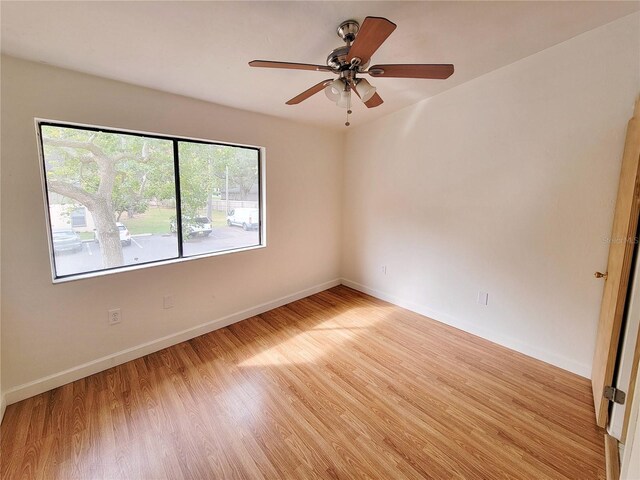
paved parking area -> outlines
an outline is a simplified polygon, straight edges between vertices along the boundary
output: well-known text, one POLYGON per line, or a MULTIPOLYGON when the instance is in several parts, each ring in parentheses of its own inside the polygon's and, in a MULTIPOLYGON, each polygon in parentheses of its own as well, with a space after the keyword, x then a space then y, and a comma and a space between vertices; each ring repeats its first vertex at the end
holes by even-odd
MULTIPOLYGON (((257 245, 259 241, 259 231, 245 231, 237 227, 225 227, 214 228, 210 236, 193 238, 185 241, 183 248, 185 256, 189 256, 257 245)), ((163 235, 145 235, 132 237, 132 242, 130 246, 123 246, 124 266, 132 265, 167 259, 176 258, 178 254, 177 236, 173 234, 165 234, 163 235)), ((56 270, 58 276, 93 271, 103 269, 102 257, 99 245, 95 242, 84 242, 84 247, 81 252, 56 254, 56 270)))

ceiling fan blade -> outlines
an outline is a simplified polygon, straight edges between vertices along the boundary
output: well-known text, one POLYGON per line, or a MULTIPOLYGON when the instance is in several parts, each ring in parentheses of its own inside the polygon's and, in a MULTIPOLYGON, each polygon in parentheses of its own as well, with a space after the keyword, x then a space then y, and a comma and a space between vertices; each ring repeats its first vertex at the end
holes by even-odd
MULTIPOLYGON (((379 93, 375 93, 367 102, 362 102, 369 108, 373 108, 378 106, 382 104, 383 102, 382 98, 377 94, 379 93)), ((361 97, 357 89, 357 84, 351 82, 351 85, 352 89, 356 94, 360 99, 361 97)))
POLYGON ((272 68, 293 69, 301 70, 322 71, 333 71, 330 67, 322 65, 307 64, 301 63, 281 62, 262 60, 254 60, 248 63, 252 67, 272 68))
POLYGON ((315 94, 323 90, 327 84, 332 82, 334 79, 328 79, 323 81, 322 81, 293 98, 286 102, 287 105, 294 105, 299 103, 305 100, 315 94))
POLYGON ((356 57, 361 59, 361 65, 366 64, 374 53, 396 28, 395 24, 384 18, 380 17, 366 17, 350 49, 347 60, 349 62, 356 57))
POLYGON ((375 93, 368 101, 363 103, 369 108, 373 108, 378 106, 382 104, 383 102, 382 98, 380 97, 378 93, 375 93))
POLYGON ((454 72, 454 65, 450 64, 393 64, 389 65, 377 65, 369 67, 368 74, 374 77, 412 78, 429 79, 445 79, 451 76, 454 72))

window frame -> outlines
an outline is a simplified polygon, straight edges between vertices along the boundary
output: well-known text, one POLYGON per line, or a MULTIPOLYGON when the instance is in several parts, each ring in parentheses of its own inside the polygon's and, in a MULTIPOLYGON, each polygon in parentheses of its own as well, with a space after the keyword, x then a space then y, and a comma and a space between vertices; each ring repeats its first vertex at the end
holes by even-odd
POLYGON ((266 148, 259 146, 217 141, 207 139, 149 132, 63 121, 40 118, 34 118, 39 158, 41 178, 52 281, 54 284, 142 269, 178 263, 212 257, 266 248, 267 244, 266 235, 266 148), (176 214, 177 256, 170 258, 96 270, 88 272, 60 275, 56 273, 55 255, 53 244, 53 230, 51 222, 43 139, 42 126, 63 127, 98 132, 129 135, 171 141, 173 153, 176 201, 176 214), (232 248, 218 251, 184 256, 183 248, 182 211, 180 189, 179 142, 185 142, 234 147, 257 151, 258 159, 258 205, 259 215, 258 244, 246 247, 232 248))

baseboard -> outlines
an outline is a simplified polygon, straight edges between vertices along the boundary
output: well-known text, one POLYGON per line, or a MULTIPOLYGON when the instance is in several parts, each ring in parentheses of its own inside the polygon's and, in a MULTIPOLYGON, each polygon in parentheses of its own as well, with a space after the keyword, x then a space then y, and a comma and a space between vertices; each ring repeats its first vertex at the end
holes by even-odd
POLYGON ((582 363, 526 343, 514 338, 481 328, 477 325, 471 324, 434 310, 428 307, 387 293, 347 279, 343 278, 341 284, 401 307, 423 315, 437 321, 454 327, 534 358, 558 367, 586 378, 590 378, 591 372, 591 365, 582 363))
POLYGON ((200 325, 133 347, 36 380, 17 386, 6 391, 3 397, 2 410, 3 414, 5 406, 31 397, 74 381, 143 356, 224 327, 300 299, 322 291, 340 284, 340 279, 335 279, 276 299, 200 325))

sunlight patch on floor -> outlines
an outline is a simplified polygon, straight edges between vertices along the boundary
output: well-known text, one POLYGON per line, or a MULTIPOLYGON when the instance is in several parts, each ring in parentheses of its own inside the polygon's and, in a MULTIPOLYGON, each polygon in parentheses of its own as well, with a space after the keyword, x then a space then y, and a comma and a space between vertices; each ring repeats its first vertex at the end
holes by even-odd
POLYGON ((380 315, 380 308, 356 307, 335 315, 292 337, 282 341, 275 346, 264 350, 238 364, 239 367, 274 366, 288 365, 314 362, 325 355, 330 355, 333 350, 352 340, 359 334, 373 327, 385 317, 380 315))

